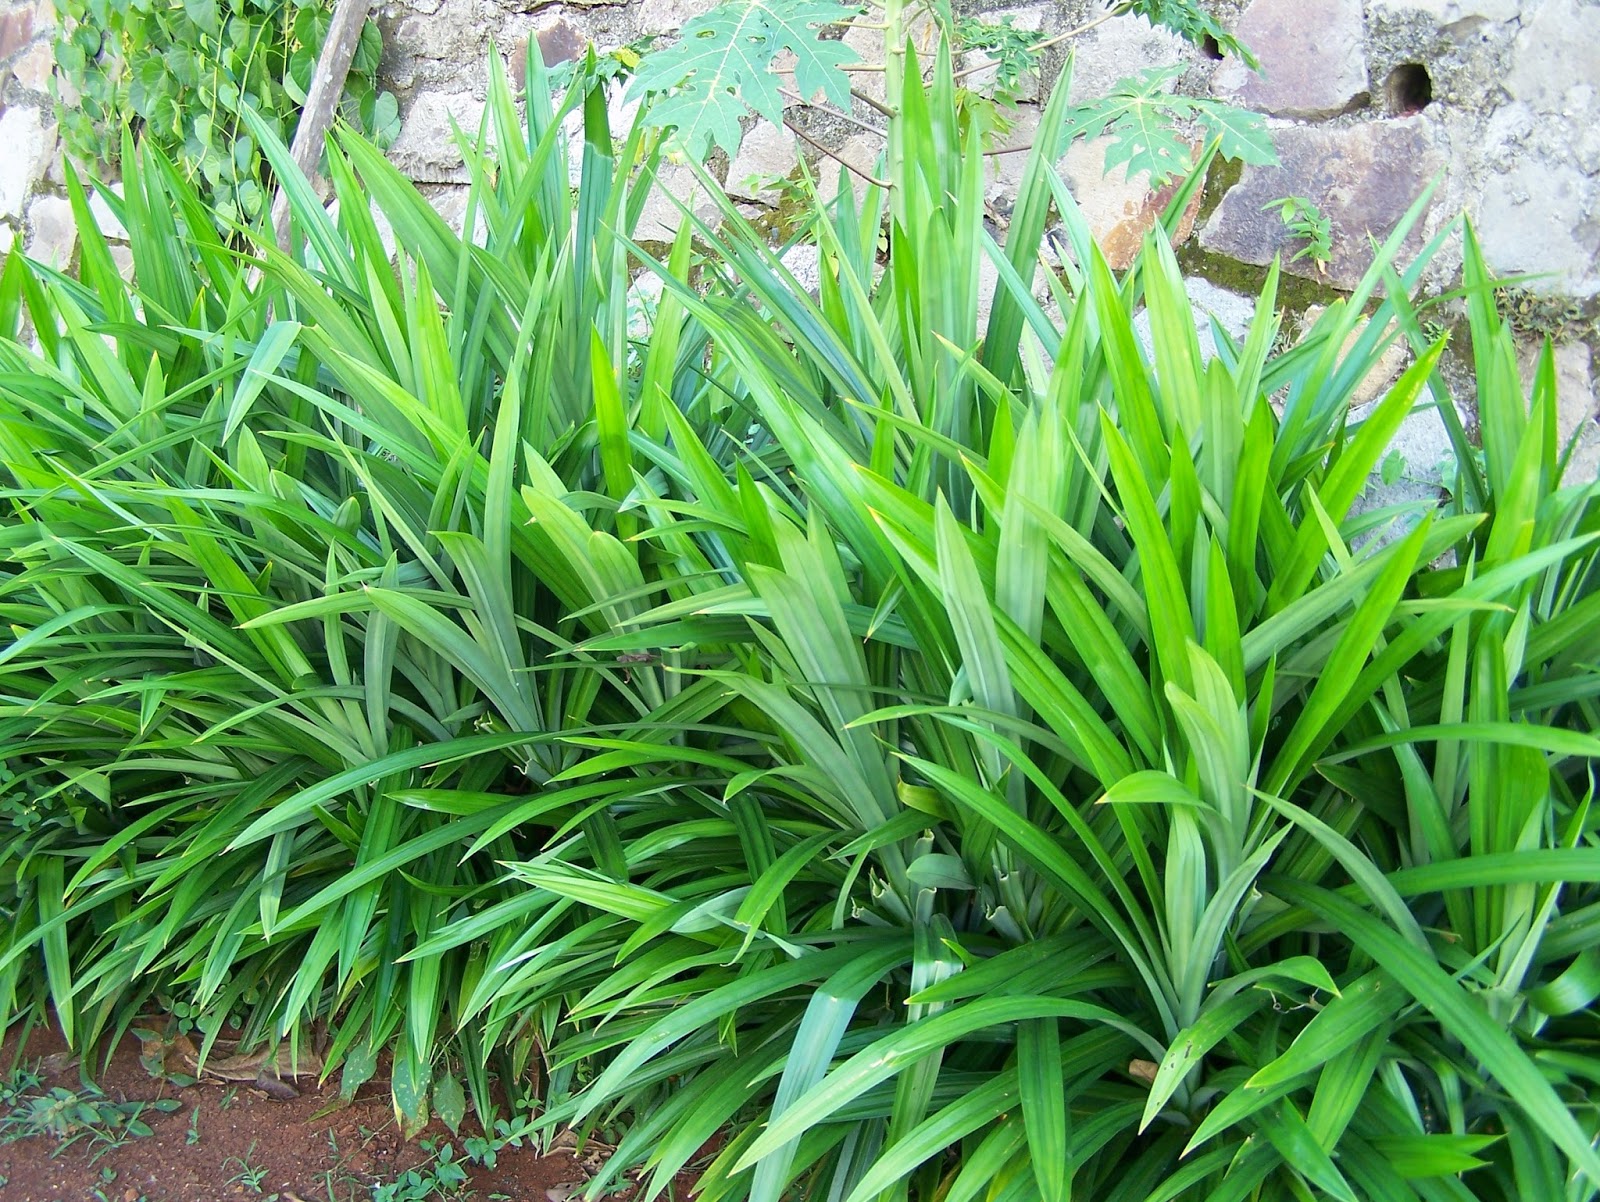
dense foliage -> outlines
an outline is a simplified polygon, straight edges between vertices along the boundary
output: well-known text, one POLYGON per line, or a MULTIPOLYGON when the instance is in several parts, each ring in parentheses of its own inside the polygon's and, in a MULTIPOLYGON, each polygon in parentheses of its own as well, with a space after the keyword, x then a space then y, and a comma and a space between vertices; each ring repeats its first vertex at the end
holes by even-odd
MULTIPOLYGON (((1042 49, 1088 32, 1112 17, 1135 15, 1221 54, 1227 52, 1258 68, 1257 59, 1194 0, 1110 0, 1094 19, 1049 38, 1015 28, 1009 16, 998 23, 955 16, 947 0, 889 0, 871 3, 870 21, 862 21, 865 0, 724 0, 688 21, 672 45, 650 50, 631 66, 630 96, 652 101, 645 110, 645 124, 660 130, 693 159, 704 160, 714 147, 736 156, 748 115, 783 124, 790 105, 818 107, 857 126, 863 123, 848 112, 855 96, 891 119, 898 110, 898 86, 885 88, 886 105, 852 87, 850 71, 883 72, 896 80, 913 43, 910 31, 939 32, 961 48, 982 52, 992 63, 992 86, 977 93, 961 92, 963 102, 985 109, 998 126, 1004 124, 1000 108, 1011 103, 1025 75, 1038 73, 1042 49), (883 32, 886 65, 863 65, 849 42, 835 35, 851 26, 883 32)), ((1075 133, 1108 139, 1106 169, 1123 166, 1130 177, 1144 171, 1158 187, 1194 167, 1196 131, 1218 141, 1224 158, 1255 164, 1276 164, 1276 155, 1262 115, 1235 106, 1174 91, 1183 66, 1147 70, 1117 83, 1106 95, 1083 97, 1062 118, 1075 133)), ((956 73, 958 81, 979 67, 956 73)))
MULTIPOLYGON (((63 29, 54 51, 67 99, 57 110, 65 145, 83 163, 115 160, 122 130, 130 126, 172 158, 198 186, 220 229, 257 220, 269 202, 273 182, 266 163, 239 114, 252 107, 282 140, 291 140, 332 17, 324 0, 186 0, 182 3, 155 3, 150 0, 62 0, 63 29)), ((366 20, 341 103, 342 116, 384 147, 400 132, 397 99, 377 84, 383 42, 375 19, 366 20)))
POLYGON ((354 1089, 391 1047, 394 1103, 408 1127, 466 1094, 487 1115, 499 1083, 538 1094, 532 1129, 631 1127, 591 1194, 641 1166, 653 1196, 721 1130, 702 1197, 1150 1202, 1260 1198, 1592 1199, 1600 1186, 1595 1103, 1600 856, 1592 807, 1600 649, 1596 489, 1563 486, 1551 354, 1525 384, 1468 230, 1464 289, 1482 455, 1469 446, 1411 292, 1422 268, 1393 264, 1412 214, 1356 293, 1282 348, 1271 273, 1247 338, 1204 360, 1173 252, 1159 229, 1124 277, 1109 270, 1054 169, 1068 125, 1065 81, 1048 106, 1003 247, 985 227, 981 116, 964 117, 947 54, 902 80, 883 167, 890 190, 841 188, 804 231, 825 265, 814 296, 727 203, 718 229, 691 221, 659 263, 629 244, 657 163, 642 124, 615 145, 602 96, 581 73, 559 104, 532 62, 524 127, 505 81, 495 78, 462 238, 360 137, 329 150, 335 217, 291 171, 270 128, 250 132, 291 186, 296 248, 240 261, 211 234, 200 196, 154 146, 125 154, 125 205, 138 287, 123 284, 73 182, 84 246, 80 281, 12 256, 0 276, 1 734, 7 777, 0 873, 0 1003, 88 1045, 180 1000, 208 1032, 301 1044, 327 1023, 329 1067, 354 1089), (1361 513, 1356 502, 1400 421, 1430 395, 1457 439, 1461 477, 1448 502, 1361 513), (1417 362, 1358 425, 1350 399, 1394 337, 1411 340, 1417 362), (1072 250, 1036 301, 1037 247, 1053 210, 1072 250), (576 188, 562 127, 582 111, 576 188))

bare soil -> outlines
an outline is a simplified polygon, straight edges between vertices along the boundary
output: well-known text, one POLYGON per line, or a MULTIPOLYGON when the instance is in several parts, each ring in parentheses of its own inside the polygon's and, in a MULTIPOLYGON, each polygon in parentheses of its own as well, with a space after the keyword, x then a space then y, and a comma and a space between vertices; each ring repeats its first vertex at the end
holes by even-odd
MULTIPOLYGON (((210 1079, 183 1088, 152 1077, 140 1060, 141 1046, 131 1035, 117 1047, 108 1065, 80 1063, 53 1033, 39 1030, 19 1049, 14 1035, 0 1044, 0 1078, 18 1063, 35 1068, 43 1079, 39 1089, 81 1090, 90 1077, 113 1103, 174 1099, 179 1105, 164 1113, 148 1108, 140 1114, 153 1133, 111 1145, 86 1135, 64 1147, 58 1138, 34 1134, 0 1146, 0 1199, 4 1202, 270 1202, 348 1202, 370 1202, 374 1184, 393 1181, 408 1169, 431 1161, 421 1142, 452 1143, 456 1159, 462 1159, 462 1141, 437 1123, 412 1143, 402 1139, 390 1106, 387 1079, 374 1079, 347 1104, 339 1099, 336 1078, 320 1088, 314 1079, 299 1078, 291 1091, 273 1081, 271 1094, 253 1082, 210 1079)), ((472 1168, 469 1182, 453 1194, 429 1196, 442 1202, 543 1202, 564 1197, 593 1170, 593 1154, 582 1163, 564 1150, 548 1156, 510 1147, 500 1150, 495 1169, 472 1168)))

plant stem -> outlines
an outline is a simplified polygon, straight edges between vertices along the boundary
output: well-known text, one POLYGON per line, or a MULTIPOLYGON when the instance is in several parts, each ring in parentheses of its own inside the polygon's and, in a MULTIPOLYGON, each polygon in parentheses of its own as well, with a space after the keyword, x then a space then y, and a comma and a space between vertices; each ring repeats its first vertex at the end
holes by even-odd
POLYGON ((875 134, 881 137, 886 136, 885 131, 862 120, 830 104, 810 101, 791 89, 779 87, 780 93, 785 97, 792 100, 805 107, 837 118, 864 131, 875 134))
POLYGON ((798 137, 869 184, 888 190, 892 187, 891 183, 876 177, 852 164, 834 151, 811 137, 792 122, 789 118, 784 117, 784 125, 798 137))
POLYGON ((898 115, 896 110, 873 97, 852 87, 851 92, 852 97, 861 101, 885 117, 892 119, 898 115))

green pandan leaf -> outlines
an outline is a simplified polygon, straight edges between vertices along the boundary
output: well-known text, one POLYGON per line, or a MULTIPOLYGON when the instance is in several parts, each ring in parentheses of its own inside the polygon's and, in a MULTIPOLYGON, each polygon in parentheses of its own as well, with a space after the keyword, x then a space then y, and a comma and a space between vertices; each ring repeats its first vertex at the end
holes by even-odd
POLYGON ((685 25, 677 44, 643 59, 631 91, 634 96, 657 95, 647 119, 657 127, 675 127, 677 140, 689 154, 702 159, 714 143, 734 155, 742 136, 740 121, 751 109, 774 123, 781 121, 785 101, 771 63, 781 51, 795 54, 794 80, 803 96, 822 91, 836 104, 848 104, 849 82, 841 67, 857 61, 854 52, 842 42, 819 38, 821 27, 846 21, 861 10, 832 0, 799 0, 781 4, 760 0, 729 0, 685 25))

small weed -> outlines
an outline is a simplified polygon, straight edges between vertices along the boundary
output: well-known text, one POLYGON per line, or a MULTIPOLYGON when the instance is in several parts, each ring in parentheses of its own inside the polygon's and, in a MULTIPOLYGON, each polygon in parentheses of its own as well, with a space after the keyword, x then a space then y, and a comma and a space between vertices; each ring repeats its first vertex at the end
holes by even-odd
POLYGON ((1407 465, 1405 457, 1400 451, 1391 451, 1382 462, 1380 472, 1380 477, 1384 486, 1391 487, 1398 483, 1405 475, 1407 465))
POLYGON ((219 1108, 224 1111, 229 1109, 235 1101, 238 1090, 237 1085, 230 1085, 224 1089, 219 1102, 219 1108))
POLYGON ((335 1133, 331 1130, 326 1133, 330 1151, 336 1162, 333 1167, 325 1170, 321 1175, 322 1193, 329 1202, 361 1202, 370 1197, 370 1191, 365 1182, 347 1166, 345 1153, 339 1146, 335 1133))
POLYGON ((428 1202, 432 1199, 459 1198, 468 1176, 464 1161, 456 1159, 452 1144, 436 1145, 433 1141, 423 1140, 421 1146, 431 1159, 418 1167, 408 1170, 393 1181, 373 1185, 372 1202, 428 1202))
POLYGON ((984 52, 993 60, 994 90, 1001 98, 1012 98, 1018 96, 1029 77, 1037 77, 1040 70, 1040 57, 1035 47, 1046 38, 1042 31, 1018 29, 1013 25, 1014 17, 1007 15, 997 25, 974 17, 962 17, 956 23, 956 39, 964 49, 984 52))
POLYGON ((198 1144, 201 1138, 199 1126, 200 1107, 197 1105, 192 1112, 186 1135, 186 1145, 191 1146, 198 1144))
MULTIPOLYGON (((99 1184, 92 1189, 92 1196, 95 1202, 130 1202, 148 1202, 147 1196, 141 1191, 131 1191, 131 1190, 107 1192, 117 1179, 118 1173, 108 1166, 101 1169, 99 1184)), ((0 1177, 0 1185, 4 1185, 4 1179, 0 1177)))
POLYGON ((43 1080, 36 1065, 17 1064, 0 1083, 0 1107, 10 1111, 22 1097, 38 1089, 43 1080))
POLYGON ((1262 207, 1263 212, 1276 210, 1282 222, 1294 237, 1306 243, 1289 259, 1290 263, 1308 257, 1316 264, 1319 273, 1325 274, 1332 255, 1330 221, 1310 199, 1297 196, 1277 198, 1262 207))
POLYGON ((44 1090, 38 1073, 30 1069, 14 1070, 0 1089, 0 1102, 6 1109, 0 1116, 0 1145, 31 1137, 47 1137, 59 1142, 56 1154, 75 1144, 86 1140, 94 1149, 91 1161, 133 1138, 148 1136, 152 1131, 142 1116, 149 1111, 168 1112, 180 1105, 176 1100, 114 1102, 92 1085, 76 1092, 60 1086, 44 1090))
MULTIPOLYGON (((231 1156, 222 1161, 221 1169, 228 1174, 227 1181, 230 1185, 241 1186, 258 1196, 262 1194, 261 1186, 269 1171, 265 1166, 251 1163, 256 1147, 256 1141, 252 1141, 243 1157, 231 1156)), ((277 1198, 278 1194, 268 1195, 268 1202, 277 1198)))

